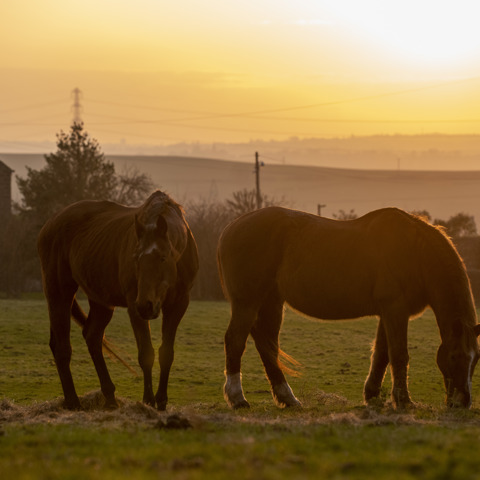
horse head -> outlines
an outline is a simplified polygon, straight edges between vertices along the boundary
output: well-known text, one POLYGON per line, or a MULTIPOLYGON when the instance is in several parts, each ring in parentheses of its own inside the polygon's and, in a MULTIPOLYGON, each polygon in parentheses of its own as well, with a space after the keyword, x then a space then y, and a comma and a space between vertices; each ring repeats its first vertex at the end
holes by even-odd
POLYGON ((139 218, 135 216, 135 228, 137 239, 137 246, 135 258, 136 262, 137 294, 135 306, 140 316, 146 320, 154 319, 158 317, 169 288, 175 284, 177 272, 175 254, 168 236, 168 225, 166 220, 162 215, 158 215, 156 221, 151 224, 144 225, 139 218))
POLYGON ((476 337, 480 334, 480 323, 473 327, 464 327, 462 333, 457 332, 442 341, 437 353, 437 363, 443 375, 447 395, 446 402, 448 407, 459 407, 470 408, 472 401, 471 389, 473 373, 476 365, 480 356, 480 353, 476 337))

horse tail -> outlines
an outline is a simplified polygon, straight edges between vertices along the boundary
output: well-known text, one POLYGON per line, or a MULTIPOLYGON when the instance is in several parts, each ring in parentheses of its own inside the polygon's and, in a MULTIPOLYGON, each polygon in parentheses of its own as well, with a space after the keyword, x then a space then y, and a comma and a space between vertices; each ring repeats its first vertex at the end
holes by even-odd
POLYGON ((289 375, 297 377, 301 376, 301 373, 293 367, 300 367, 301 363, 291 356, 280 349, 279 350, 279 356, 292 366, 292 367, 283 362, 279 358, 278 362, 278 366, 282 369, 281 370, 289 375))
POLYGON ((71 309, 71 313, 72 317, 77 324, 83 329, 85 327, 87 319, 87 316, 77 301, 76 298, 74 298, 71 309))
POLYGON ((221 287, 226 300, 230 300, 228 292, 225 283, 224 277, 221 260, 220 258, 220 254, 221 236, 220 239, 218 243, 217 252, 217 266, 221 287))
MULTIPOLYGON (((106 339, 105 334, 102 341, 103 349, 109 356, 109 357, 118 361, 122 364, 132 373, 136 376, 138 376, 138 373, 116 352, 116 348, 111 342, 106 339)), ((82 329, 86 326, 87 316, 84 311, 78 303, 75 297, 71 308, 71 315, 74 320, 82 329)))

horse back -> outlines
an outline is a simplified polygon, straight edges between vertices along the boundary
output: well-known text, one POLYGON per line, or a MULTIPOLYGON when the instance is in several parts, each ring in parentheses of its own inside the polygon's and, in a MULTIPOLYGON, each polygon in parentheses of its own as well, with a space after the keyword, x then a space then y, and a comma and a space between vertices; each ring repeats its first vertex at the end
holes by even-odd
POLYGON ((428 304, 425 288, 422 264, 423 239, 422 224, 418 224, 412 217, 397 209, 389 208, 375 211, 352 221, 340 221, 314 218, 303 226, 296 242, 289 242, 290 249, 285 252, 279 277, 280 286, 286 293, 288 303, 315 317, 331 319, 352 318, 368 315, 377 315, 394 304, 403 308, 409 316, 421 312, 428 304), (290 273, 293 268, 298 272, 295 280, 290 273), (306 256, 299 252, 310 252, 306 256))
POLYGON ((106 201, 81 201, 67 207, 48 221, 40 231, 37 244, 45 283, 56 284, 58 289, 63 285, 79 285, 92 299, 104 304, 126 306, 125 293, 128 287, 123 284, 119 272, 123 269, 133 270, 133 254, 135 246, 134 219, 135 209, 106 201))
POLYGON ((265 295, 273 289, 294 308, 312 316, 325 319, 346 318, 377 314, 382 305, 402 298, 409 310, 421 311, 426 305, 421 265, 419 224, 409 215, 397 209, 382 209, 350 221, 338 221, 279 207, 271 207, 254 212, 239 219, 231 224, 221 237, 219 248, 219 263, 224 288, 228 297, 261 304, 265 295))
POLYGON ((166 202, 164 192, 155 192, 142 207, 127 207, 110 201, 81 201, 69 206, 48 221, 41 230, 38 239, 38 248, 46 290, 57 291, 64 285, 74 288, 79 285, 91 299, 107 306, 126 306, 135 299, 137 289, 135 263, 134 259, 137 246, 137 239, 135 231, 135 216, 140 216, 144 222, 152 221, 149 216, 162 215, 167 222, 169 240, 177 258, 177 282, 174 290, 179 289, 183 292, 190 290, 198 269, 198 256, 196 243, 180 207, 173 202, 166 202), (154 203, 159 197, 163 202, 154 203))

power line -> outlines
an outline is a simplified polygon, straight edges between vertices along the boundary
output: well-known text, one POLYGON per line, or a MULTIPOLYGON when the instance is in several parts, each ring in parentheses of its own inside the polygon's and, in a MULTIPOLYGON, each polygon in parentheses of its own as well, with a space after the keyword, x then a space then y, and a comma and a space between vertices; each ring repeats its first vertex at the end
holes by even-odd
MULTIPOLYGON (((132 105, 88 99, 88 102, 107 105, 112 105, 123 108, 135 108, 160 112, 193 115, 188 117, 176 118, 152 119, 154 120, 106 116, 99 115, 105 118, 112 118, 113 122, 91 122, 88 126, 149 124, 175 127, 261 134, 282 135, 316 136, 318 132, 301 133, 297 131, 293 132, 263 131, 253 128, 246 129, 238 128, 229 128, 223 125, 189 125, 188 122, 194 122, 230 118, 247 118, 262 121, 272 121, 321 123, 382 124, 454 124, 467 123, 474 124, 480 122, 479 118, 467 119, 412 119, 398 120, 368 119, 296 118, 264 116, 269 114, 311 109, 402 95, 461 84, 468 82, 479 81, 480 76, 466 79, 427 85, 420 87, 392 91, 373 95, 343 99, 311 104, 260 110, 230 113, 195 111, 138 105, 132 105)), ((72 91, 74 121, 81 120, 82 105, 80 101, 82 92, 77 88, 72 91)), ((45 107, 65 102, 56 100, 33 105, 0 110, 0 114, 45 107)), ((40 119, 13 122, 0 122, 1 126, 58 126, 51 124, 37 124, 36 121, 46 120, 55 116, 51 116, 40 119)), ((122 135, 142 137, 159 138, 156 136, 134 135, 130 132, 122 135)), ((113 133, 122 134, 122 132, 108 132, 113 133)))
POLYGON ((0 114, 7 113, 17 112, 18 111, 29 110, 48 107, 53 105, 66 104, 66 100, 67 99, 63 98, 60 100, 53 100, 49 102, 42 103, 25 106, 16 107, 4 109, 0 109, 0 114))
POLYGON ((255 115, 265 113, 274 113, 297 110, 308 109, 326 106, 330 106, 369 100, 394 96, 396 96, 428 90, 473 81, 479 81, 480 77, 475 77, 473 78, 465 79, 420 87, 383 93, 384 94, 378 94, 367 96, 350 98, 350 99, 332 101, 298 106, 289 107, 253 112, 248 113, 251 115, 255 115))
MULTIPOLYGON (((248 117, 262 115, 272 113, 278 113, 290 111, 310 109, 316 108, 357 102, 402 95, 450 86, 475 81, 480 81, 480 77, 474 77, 472 78, 464 79, 422 86, 409 89, 404 89, 372 95, 317 103, 302 105, 244 112, 230 113, 189 112, 184 110, 166 109, 156 107, 134 106, 130 105, 129 108, 138 108, 162 111, 167 111, 177 113, 189 113, 203 115, 198 117, 184 118, 177 120, 184 121, 189 121, 221 118, 236 117, 248 117)), ((96 103, 110 104, 118 106, 122 106, 121 104, 113 102, 92 101, 96 103)))

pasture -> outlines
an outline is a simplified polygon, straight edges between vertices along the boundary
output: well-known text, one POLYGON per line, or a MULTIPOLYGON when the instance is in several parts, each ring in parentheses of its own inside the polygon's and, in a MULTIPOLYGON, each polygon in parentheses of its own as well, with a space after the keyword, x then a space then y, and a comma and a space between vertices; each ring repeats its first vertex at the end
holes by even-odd
MULTIPOLYGON (((409 386, 416 408, 406 412, 393 411, 389 400, 390 376, 388 372, 384 387, 385 404, 366 408, 362 399, 363 384, 368 372, 371 343, 374 338, 377 322, 373 317, 352 321, 320 322, 287 311, 280 338, 282 349, 301 363, 298 377, 289 377, 289 383, 303 405, 302 409, 279 409, 274 405, 258 354, 250 339, 243 360, 243 385, 251 410, 232 411, 227 407, 222 394, 224 362, 223 338, 229 319, 229 305, 225 302, 192 302, 178 330, 175 360, 171 371, 167 412, 160 413, 139 403, 142 395, 142 377, 136 363, 136 347, 126 311, 118 309, 107 331, 107 337, 138 372, 136 377, 119 363, 106 359, 122 406, 116 411, 104 411, 100 404, 97 377, 79 328, 72 324, 73 361, 72 372, 85 410, 78 412, 65 411, 60 407, 62 391, 48 343, 49 327, 45 301, 40 296, 17 300, 0 300, 0 470, 2 478, 33 479, 61 478, 70 479, 155 479, 159 478, 180 479, 294 479, 299 478, 364 479, 474 479, 480 476, 480 459, 477 453, 480 437, 480 372, 474 376, 473 405, 471 411, 450 411, 445 408, 442 377, 434 361, 440 335, 431 310, 409 324, 410 367, 409 386)), ((152 320, 151 325, 155 349, 159 346, 160 320, 152 320)), ((158 378, 158 364, 153 377, 158 378)))

